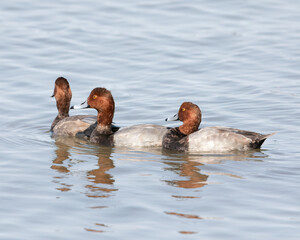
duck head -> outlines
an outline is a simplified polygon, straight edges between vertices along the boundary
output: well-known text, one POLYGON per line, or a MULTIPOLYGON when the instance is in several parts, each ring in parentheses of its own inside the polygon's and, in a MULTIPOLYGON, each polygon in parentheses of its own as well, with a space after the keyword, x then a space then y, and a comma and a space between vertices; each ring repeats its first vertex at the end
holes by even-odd
POLYGON ((58 111, 58 116, 62 118, 70 116, 69 115, 69 111, 72 94, 70 86, 67 80, 68 79, 62 78, 64 77, 60 77, 56 79, 55 84, 53 95, 50 97, 55 97, 58 111))
POLYGON ((108 126, 112 124, 113 117, 114 115, 115 105, 113 97, 110 91, 104 88, 96 88, 91 91, 91 92, 87 100, 80 105, 76 105, 71 107, 71 109, 77 109, 92 108, 96 109, 98 113, 97 118, 98 125, 103 126, 108 126))
POLYGON ((179 127, 180 132, 186 135, 188 135, 198 130, 199 126, 201 122, 202 116, 200 108, 197 105, 190 102, 184 102, 180 107, 178 113, 173 116, 173 117, 164 119, 167 121, 175 121, 179 120, 183 122, 183 123, 184 124, 179 127))

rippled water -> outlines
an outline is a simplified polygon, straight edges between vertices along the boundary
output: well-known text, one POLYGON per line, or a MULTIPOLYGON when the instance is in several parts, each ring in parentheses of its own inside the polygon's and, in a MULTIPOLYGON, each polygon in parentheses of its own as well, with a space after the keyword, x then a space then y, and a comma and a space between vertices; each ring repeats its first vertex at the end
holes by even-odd
MULTIPOLYGON (((70 0, 47 2, 32 0, 17 0, 0 2, 0 98, 1 102, 0 137, 0 239, 231 239, 300 239, 299 176, 300 165, 299 136, 300 102, 300 47, 300 3, 296 1, 237 1, 233 0, 217 1, 118 1, 78 1, 70 0), (265 133, 272 132, 278 133, 266 141, 262 150, 240 154, 212 155, 167 153, 159 149, 135 149, 103 148, 75 139, 51 139, 49 132, 50 125, 56 114, 55 101, 49 97, 52 93, 55 79, 62 75, 70 81, 74 104, 84 101, 93 87, 106 87, 112 91, 116 104, 115 122, 121 126, 143 123, 151 123, 174 126, 179 123, 165 123, 163 119, 175 113, 182 101, 192 101, 200 106, 203 114, 202 126, 222 125, 265 133)), ((96 114, 93 110, 81 111, 70 114, 96 114)))

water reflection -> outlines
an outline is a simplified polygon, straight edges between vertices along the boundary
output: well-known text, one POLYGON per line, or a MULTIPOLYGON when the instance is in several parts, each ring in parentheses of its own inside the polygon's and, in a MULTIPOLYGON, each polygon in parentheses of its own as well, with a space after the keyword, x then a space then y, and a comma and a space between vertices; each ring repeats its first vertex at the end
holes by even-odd
POLYGON ((115 182, 111 174, 107 173, 107 171, 115 167, 110 157, 111 155, 111 148, 101 148, 101 153, 99 150, 99 156, 98 154, 99 159, 98 160, 98 164, 99 168, 97 169, 91 170, 87 172, 88 179, 92 182, 96 184, 100 183, 103 184, 112 184, 115 182))
MULTIPOLYGON (((88 143, 83 140, 64 138, 66 139, 56 139, 55 143, 56 147, 55 154, 51 168, 56 172, 53 182, 58 185, 57 189, 61 192, 66 192, 79 189, 79 193, 91 199, 95 199, 92 206, 86 208, 97 214, 97 218, 87 226, 82 226, 86 231, 100 233, 109 231, 111 226, 107 225, 102 213, 111 208, 111 199, 107 200, 113 196, 118 189, 114 187, 115 181, 114 175, 110 171, 115 168, 112 154, 120 160, 144 162, 145 164, 139 165, 146 169, 154 163, 155 166, 162 164, 159 171, 168 172, 172 173, 168 179, 162 179, 163 184, 175 188, 169 196, 177 203, 171 208, 161 208, 161 214, 167 215, 171 218, 177 218, 186 219, 186 221, 202 221, 206 219, 217 219, 213 216, 202 216, 202 214, 185 208, 181 208, 179 200, 183 200, 186 207, 187 200, 192 205, 199 203, 201 199, 203 191, 198 190, 209 185, 208 179, 214 175, 220 175, 238 178, 243 178, 238 174, 234 174, 230 172, 226 172, 225 168, 216 168, 210 167, 208 173, 207 165, 217 164, 217 165, 225 163, 229 161, 262 161, 267 155, 260 151, 226 154, 204 154, 178 153, 170 152, 160 149, 147 149, 131 150, 96 146, 88 143), (217 169, 223 169, 219 173, 217 169), (81 178, 78 182, 78 177, 81 178)), ((196 229, 177 229, 180 234, 193 234, 197 233, 196 229)))
POLYGON ((185 214, 173 212, 164 212, 169 215, 174 215, 180 217, 191 219, 202 219, 202 218, 196 215, 189 214, 185 214))
MULTIPOLYGON (((86 231, 90 232, 101 233, 105 232, 105 230, 98 230, 91 228, 85 228, 86 231)), ((103 228, 107 228, 108 226, 104 224, 98 223, 93 224, 97 227, 103 228)))
POLYGON ((181 177, 187 177, 187 179, 185 180, 165 180, 166 183, 170 185, 182 188, 199 188, 205 186, 208 178, 208 175, 207 175, 200 173, 201 169, 200 168, 203 164, 198 162, 190 161, 189 162, 188 156, 182 156, 182 157, 176 160, 176 159, 165 161, 163 162, 168 166, 164 168, 164 169, 168 171, 172 171, 179 175, 181 177))
MULTIPOLYGON (((171 179, 163 180, 164 182, 173 187, 185 189, 181 194, 172 195, 173 198, 179 200, 184 200, 185 207, 187 200, 193 206, 201 197, 201 191, 199 189, 209 185, 208 178, 214 175, 220 175, 242 179, 243 177, 239 175, 226 172, 202 172, 206 165, 211 164, 221 164, 228 161, 259 161, 268 156, 260 150, 249 152, 225 154, 200 154, 174 153, 167 151, 162 151, 163 157, 163 163, 165 164, 164 171, 171 171, 177 175, 171 179)), ((186 207, 183 208, 184 210, 180 210, 181 208, 175 207, 177 208, 165 209, 162 213, 175 218, 183 218, 188 220, 186 221, 201 221, 207 219, 220 219, 212 216, 201 217, 201 213, 197 214, 192 210, 191 212, 186 210, 186 207)), ((180 229, 177 233, 184 234, 195 234, 199 232, 193 231, 194 229, 188 231, 180 229)), ((220 169, 219 166, 215 169, 220 169)), ((220 168, 225 169, 227 168, 220 168)))
POLYGON ((65 160, 69 159, 70 158, 70 154, 69 149, 70 149, 69 145, 62 142, 57 141, 55 143, 57 147, 56 151, 55 149, 56 157, 53 161, 54 165, 51 166, 52 169, 56 170, 61 173, 65 173, 69 172, 68 168, 60 164, 63 164, 65 160))
MULTIPOLYGON (((51 168, 57 172, 54 178, 53 182, 59 185, 56 189, 62 192, 70 191, 75 189, 79 189, 79 191, 89 198, 104 199, 111 197, 113 192, 117 191, 118 189, 112 187, 115 181, 113 177, 114 176, 107 172, 115 167, 115 166, 111 158, 112 148, 94 146, 87 143, 85 140, 68 138, 55 138, 55 144, 57 148, 55 151, 55 157, 51 168), (72 178, 74 176, 79 177, 84 176, 84 181, 80 181, 80 183, 89 182, 81 186, 77 186, 74 184, 78 182, 76 178, 75 182, 72 178), (81 163, 85 163, 82 171, 81 169, 81 163), (91 169, 86 169, 87 165, 91 169), (98 160, 96 164, 95 158, 98 160), (71 184, 67 183, 71 180, 71 184)), ((106 232, 109 227, 105 223, 94 222, 91 227, 83 227, 85 231, 99 233, 106 232)), ((89 206, 88 208, 94 211, 97 211, 108 208, 107 204, 102 202, 97 201, 96 206, 89 206)))
POLYGON ((167 166, 163 169, 166 171, 173 171, 182 178, 183 177, 188 178, 184 180, 172 179, 174 180, 165 180, 166 183, 173 186, 183 188, 200 188, 208 184, 207 180, 210 175, 221 175, 228 176, 236 178, 242 178, 242 176, 224 172, 222 173, 211 173, 207 174, 201 173, 201 167, 210 164, 220 164, 226 161, 262 161, 262 157, 263 158, 269 157, 260 150, 257 150, 245 152, 240 152, 228 154, 204 154, 180 153, 175 153, 168 151, 163 150, 162 152, 164 157, 163 161, 167 166))
POLYGON ((91 170, 87 172, 87 179, 94 184, 89 184, 85 186, 90 191, 87 194, 88 197, 107 197, 111 196, 107 193, 110 193, 114 191, 117 191, 117 189, 111 188, 103 187, 103 184, 108 185, 112 185, 115 181, 112 175, 106 172, 115 167, 113 162, 111 159, 112 148, 106 147, 99 147, 98 158, 98 166, 99 168, 91 170))
POLYGON ((53 177, 55 178, 54 182, 62 186, 56 189, 62 191, 68 191, 72 189, 73 184, 67 184, 66 182, 72 175, 72 168, 75 168, 77 172, 80 167, 76 166, 83 162, 88 162, 90 163, 85 165, 89 165, 92 164, 94 167, 94 162, 88 160, 95 157, 98 159, 97 165, 96 163, 97 168, 89 170, 83 170, 86 179, 89 183, 84 185, 84 192, 86 196, 94 198, 103 197, 107 198, 111 192, 117 191, 117 189, 111 188, 115 181, 112 175, 108 173, 109 170, 115 167, 113 162, 111 159, 112 148, 101 147, 88 145, 85 140, 68 138, 55 138, 55 144, 57 148, 55 151, 55 158, 51 167, 52 169, 57 171, 60 174, 53 177), (76 153, 76 158, 83 156, 79 159, 72 159, 72 153, 76 153))

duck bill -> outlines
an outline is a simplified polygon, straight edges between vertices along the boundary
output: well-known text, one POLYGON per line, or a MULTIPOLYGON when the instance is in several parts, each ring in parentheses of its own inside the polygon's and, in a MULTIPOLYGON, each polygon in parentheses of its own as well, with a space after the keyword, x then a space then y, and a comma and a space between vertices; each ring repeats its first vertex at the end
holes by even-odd
POLYGON ((87 101, 84 102, 79 105, 70 106, 72 107, 69 109, 75 109, 75 110, 79 109, 83 109, 90 108, 90 107, 87 102, 87 101))
POLYGON ((173 117, 167 118, 166 117, 165 121, 178 121, 179 119, 178 113, 177 115, 176 113, 173 117))
POLYGON ((56 87, 55 85, 53 93, 50 97, 55 97, 56 91, 56 87))

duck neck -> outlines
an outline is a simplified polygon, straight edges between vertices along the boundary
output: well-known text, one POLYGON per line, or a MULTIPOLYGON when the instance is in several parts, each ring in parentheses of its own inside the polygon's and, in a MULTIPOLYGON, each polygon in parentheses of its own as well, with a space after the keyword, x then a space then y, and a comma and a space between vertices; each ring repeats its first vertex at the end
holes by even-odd
POLYGON ((58 115, 56 117, 53 122, 51 126, 51 129, 50 130, 52 131, 54 127, 55 127, 57 123, 65 118, 69 117, 69 107, 70 103, 68 104, 60 104, 58 101, 57 103, 58 115))
POLYGON ((102 110, 98 110, 97 119, 97 125, 100 126, 104 127, 107 126, 110 128, 111 125, 113 120, 114 112, 114 105, 111 105, 106 108, 102 110))
POLYGON ((188 135, 198 130, 200 124, 199 122, 194 120, 189 120, 191 121, 186 121, 182 123, 184 124, 179 127, 179 131, 183 134, 188 135))
POLYGON ((71 99, 66 98, 62 99, 57 100, 57 104, 56 102, 58 113, 57 117, 61 119, 68 117, 69 117, 70 100, 71 99))
POLYGON ((105 111, 107 112, 102 111, 98 111, 97 120, 97 126, 95 130, 100 134, 106 134, 104 135, 111 134, 112 134, 112 132, 111 128, 114 112, 112 111, 105 111))

